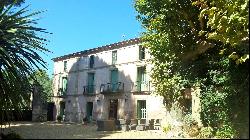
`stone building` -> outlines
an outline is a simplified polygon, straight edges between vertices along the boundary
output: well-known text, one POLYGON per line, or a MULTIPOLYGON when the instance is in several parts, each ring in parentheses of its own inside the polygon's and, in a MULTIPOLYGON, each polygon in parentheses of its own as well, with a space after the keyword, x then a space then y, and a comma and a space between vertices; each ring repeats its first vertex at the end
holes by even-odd
POLYGON ((99 47, 51 59, 54 61, 54 78, 53 83, 55 108, 56 112, 56 116, 61 115, 65 121, 78 122, 82 122, 83 118, 87 118, 91 120, 124 119, 125 117, 132 118, 162 119, 166 114, 166 110, 163 103, 163 98, 160 96, 156 96, 153 92, 154 90, 150 81, 149 74, 152 66, 149 62, 150 56, 147 49, 139 45, 140 41, 141 40, 138 38, 128 40, 99 47))

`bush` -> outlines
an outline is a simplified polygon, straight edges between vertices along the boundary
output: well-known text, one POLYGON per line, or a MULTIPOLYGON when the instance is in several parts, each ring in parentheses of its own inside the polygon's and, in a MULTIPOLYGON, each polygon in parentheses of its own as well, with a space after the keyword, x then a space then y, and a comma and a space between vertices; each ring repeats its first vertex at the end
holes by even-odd
POLYGON ((165 124, 167 125, 163 126, 163 131, 166 133, 170 131, 171 129, 171 128, 170 124, 165 124))
POLYGON ((57 115, 57 119, 60 123, 62 120, 62 116, 60 114, 58 117, 57 115))
POLYGON ((212 138, 213 136, 213 128, 211 127, 202 127, 198 136, 200 138, 212 138))
POLYGON ((232 127, 232 126, 225 124, 227 125, 224 125, 217 130, 216 133, 215 137, 218 138, 235 138, 236 136, 236 132, 232 127))
POLYGON ((191 126, 194 121, 194 119, 193 119, 191 114, 186 114, 183 118, 182 120, 184 124, 188 126, 189 128, 191 126))

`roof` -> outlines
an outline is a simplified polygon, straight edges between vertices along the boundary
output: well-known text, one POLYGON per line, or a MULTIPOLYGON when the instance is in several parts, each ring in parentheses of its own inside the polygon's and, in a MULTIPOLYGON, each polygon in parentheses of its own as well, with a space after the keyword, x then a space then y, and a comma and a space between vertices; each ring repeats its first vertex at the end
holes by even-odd
POLYGON ((51 59, 54 61, 54 62, 66 59, 75 57, 84 56, 91 54, 97 53, 103 51, 109 50, 116 49, 131 45, 137 44, 141 42, 140 38, 133 38, 135 39, 131 39, 115 43, 103 46, 90 49, 74 53, 61 56, 54 58, 51 59))

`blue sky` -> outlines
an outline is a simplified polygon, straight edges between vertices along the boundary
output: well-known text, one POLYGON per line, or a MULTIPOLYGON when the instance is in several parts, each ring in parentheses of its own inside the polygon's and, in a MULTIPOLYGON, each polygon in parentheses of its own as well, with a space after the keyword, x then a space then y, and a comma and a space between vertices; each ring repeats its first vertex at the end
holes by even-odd
POLYGON ((133 0, 26 0, 23 6, 30 5, 28 9, 32 11, 43 10, 47 11, 38 16, 42 18, 38 22, 37 27, 45 28, 50 32, 54 34, 50 35, 46 35, 45 37, 50 40, 50 41, 46 47, 47 48, 54 53, 52 53, 45 55, 43 54, 41 55, 48 64, 48 72, 51 77, 53 70, 53 63, 52 58, 79 51, 113 43, 121 41, 125 39, 129 39, 139 37, 143 30, 140 24, 136 19, 136 12, 133 7, 133 0))

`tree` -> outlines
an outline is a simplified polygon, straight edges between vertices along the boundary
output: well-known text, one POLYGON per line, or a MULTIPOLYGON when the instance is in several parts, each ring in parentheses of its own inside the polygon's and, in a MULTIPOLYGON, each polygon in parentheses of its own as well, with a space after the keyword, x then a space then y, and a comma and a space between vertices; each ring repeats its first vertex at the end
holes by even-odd
POLYGON ((13 9, 14 3, 6 6, 5 3, 0 3, 0 82, 0 97, 1 124, 5 121, 9 121, 11 115, 8 110, 20 110, 25 107, 26 107, 30 99, 30 94, 32 91, 32 85, 29 80, 31 74, 37 69, 41 67, 46 68, 46 62, 39 56, 38 52, 42 52, 45 53, 50 51, 44 47, 43 47, 47 41, 47 40, 38 36, 37 33, 48 33, 44 29, 35 27, 34 25, 37 24, 37 19, 32 18, 42 12, 38 12, 28 13, 27 7, 17 10, 13 9))
POLYGON ((36 85, 40 86, 41 90, 40 92, 42 93, 41 96, 42 96, 41 98, 45 101, 49 102, 51 101, 52 91, 52 80, 46 72, 45 70, 36 70, 32 75, 31 77, 35 77, 35 81, 34 79, 31 79, 31 84, 38 84, 36 85))
POLYGON ((1 0, 0 3, 0 5, 6 5, 6 6, 10 5, 14 3, 15 6, 21 6, 21 4, 22 4, 26 1, 24 0, 1 0))
POLYGON ((249 44, 248 13, 249 2, 246 0, 237 0, 233 1, 225 0, 175 0, 136 0, 134 6, 138 14, 137 18, 146 30, 142 35, 143 46, 148 47, 153 58, 152 62, 154 66, 151 75, 156 92, 164 97, 167 102, 168 107, 181 98, 181 89, 196 86, 201 86, 202 120, 204 125, 213 127, 215 131, 222 131, 221 126, 233 126, 237 130, 236 123, 240 124, 243 129, 248 128, 248 122, 249 113, 248 109, 249 97, 248 93, 249 87, 249 76, 248 72, 249 52, 249 44), (238 120, 244 120, 242 123, 238 120))

